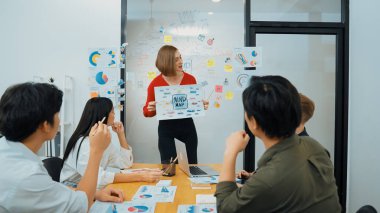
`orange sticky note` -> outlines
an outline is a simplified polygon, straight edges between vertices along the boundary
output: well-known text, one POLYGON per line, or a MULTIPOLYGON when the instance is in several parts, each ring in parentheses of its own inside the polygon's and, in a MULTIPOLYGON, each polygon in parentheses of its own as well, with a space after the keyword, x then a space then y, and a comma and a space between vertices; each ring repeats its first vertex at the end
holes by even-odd
POLYGON ((97 97, 99 97, 99 93, 96 91, 92 91, 90 94, 91 99, 92 98, 97 97))

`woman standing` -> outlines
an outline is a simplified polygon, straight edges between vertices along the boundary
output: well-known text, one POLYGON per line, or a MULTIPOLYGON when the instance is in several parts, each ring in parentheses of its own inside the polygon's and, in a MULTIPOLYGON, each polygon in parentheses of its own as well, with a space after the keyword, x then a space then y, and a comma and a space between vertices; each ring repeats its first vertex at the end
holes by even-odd
MULTIPOLYGON (((183 64, 181 55, 176 47, 169 45, 165 45, 158 51, 156 62, 156 66, 161 73, 154 79, 153 79, 148 88, 146 104, 143 108, 144 117, 152 117, 156 115, 156 106, 154 88, 162 86, 185 85, 197 84, 196 79, 191 75, 183 71, 182 63, 183 64)), ((162 164, 163 163, 168 161, 172 158, 176 158, 176 151, 174 141, 174 137, 186 144, 188 159, 190 164, 198 164, 197 155, 197 149, 198 141, 196 129, 192 118, 182 118, 184 119, 161 120, 159 121, 158 132, 159 139, 158 144, 162 164)), ((208 101, 202 101, 206 110, 208 107, 208 101)))
MULTIPOLYGON (((145 117, 152 117, 156 115, 156 105, 154 93, 154 88, 157 87, 164 86, 185 85, 196 84, 197 82, 193 76, 183 71, 182 64, 182 58, 180 53, 176 47, 169 45, 165 45, 160 48, 157 55, 156 64, 157 69, 161 72, 150 84, 148 88, 148 95, 143 111, 145 117)), ((158 148, 160 152, 161 162, 168 162, 171 158, 174 159, 177 155, 174 142, 174 137, 186 144, 187 155, 190 164, 198 164, 198 158, 197 154, 198 140, 197 131, 195 128, 194 122, 192 118, 184 118, 182 119, 160 120, 158 126, 158 148)), ((204 99, 203 104, 205 109, 207 109, 209 102, 204 99)))

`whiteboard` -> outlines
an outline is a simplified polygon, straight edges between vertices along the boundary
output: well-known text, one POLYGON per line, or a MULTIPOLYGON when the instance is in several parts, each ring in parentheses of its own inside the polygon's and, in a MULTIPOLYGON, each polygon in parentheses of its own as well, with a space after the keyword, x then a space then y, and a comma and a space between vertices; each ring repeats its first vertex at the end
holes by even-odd
MULTIPOLYGON (((201 8, 207 8, 207 4, 214 4, 203 1, 192 1, 183 5, 179 8, 175 8, 176 3, 170 4, 166 1, 153 1, 153 7, 152 18, 149 10, 141 12, 141 8, 150 8, 149 1, 132 1, 128 1, 127 24, 127 37, 128 47, 126 59, 126 121, 128 140, 133 145, 136 161, 143 162, 160 162, 158 147, 158 135, 157 131, 158 123, 156 118, 144 118, 142 110, 146 100, 147 88, 152 79, 160 73, 155 66, 155 61, 159 48, 166 43, 176 46, 182 55, 185 71, 191 74, 196 78, 198 83, 207 83, 202 92, 205 99, 210 98, 210 106, 203 117, 196 117, 194 120, 198 135, 198 163, 222 163, 225 146, 225 139, 233 132, 244 128, 244 114, 241 97, 242 89, 236 87, 236 74, 243 69, 234 66, 225 68, 226 64, 233 64, 226 59, 233 53, 234 48, 244 46, 244 6, 242 2, 234 3, 240 6, 240 12, 230 12, 226 11, 216 12, 211 16, 201 8), (224 87, 220 93, 214 91, 216 85, 224 87), (172 6, 169 8, 157 8, 159 4, 172 6)), ((242 153, 237 161, 238 168, 242 168, 242 153)), ((228 4, 235 1, 223 1, 228 4)), ((221 3, 220 7, 225 7, 221 3)))

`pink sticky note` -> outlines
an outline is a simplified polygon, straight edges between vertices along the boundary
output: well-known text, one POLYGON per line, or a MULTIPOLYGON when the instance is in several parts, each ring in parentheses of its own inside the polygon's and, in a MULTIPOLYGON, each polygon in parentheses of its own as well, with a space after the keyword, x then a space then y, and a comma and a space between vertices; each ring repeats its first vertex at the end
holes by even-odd
POLYGON ((223 91, 223 86, 221 85, 215 85, 215 92, 218 93, 222 93, 223 91))

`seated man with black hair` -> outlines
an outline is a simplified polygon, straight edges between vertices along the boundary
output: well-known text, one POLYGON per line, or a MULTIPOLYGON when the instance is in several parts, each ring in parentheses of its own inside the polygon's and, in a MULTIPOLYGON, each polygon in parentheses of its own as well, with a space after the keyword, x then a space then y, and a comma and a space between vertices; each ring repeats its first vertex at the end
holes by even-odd
POLYGON ((222 169, 215 194, 217 201, 217 209, 219 213, 270 212, 341 212, 335 181, 333 166, 324 148, 316 141, 309 137, 301 137, 295 134, 295 130, 299 126, 301 118, 301 110, 299 94, 294 86, 286 79, 280 76, 265 76, 263 77, 253 77, 251 84, 243 93, 243 104, 245 112, 245 119, 251 132, 263 141, 266 150, 258 163, 258 168, 242 187, 237 187, 235 180, 235 164, 238 153, 244 150, 249 140, 248 134, 243 130, 233 133, 227 138, 222 169))
POLYGON ((62 184, 52 180, 37 154, 44 142, 54 138, 60 124, 59 113, 61 106, 63 93, 53 85, 42 83, 22 83, 8 88, 0 99, 0 134, 4 137, 0 139, 0 207, 0 212, 87 212, 95 199, 103 201, 123 202, 121 191, 110 189, 96 191, 99 164, 104 151, 110 143, 110 134, 107 126, 99 122, 92 127, 90 137, 90 160, 85 173, 77 188, 73 190, 62 184))
MULTIPOLYGON (((306 130, 305 124, 308 122, 313 115, 314 114, 315 106, 314 102, 309 98, 303 94, 299 93, 301 106, 301 115, 302 113, 300 125, 296 128, 296 134, 299 136, 309 136, 306 130)), ((245 180, 249 178, 250 176, 254 174, 254 172, 248 172, 244 170, 239 171, 236 175, 237 178, 245 180)), ((330 153, 326 150, 327 153, 330 158, 330 153)))

